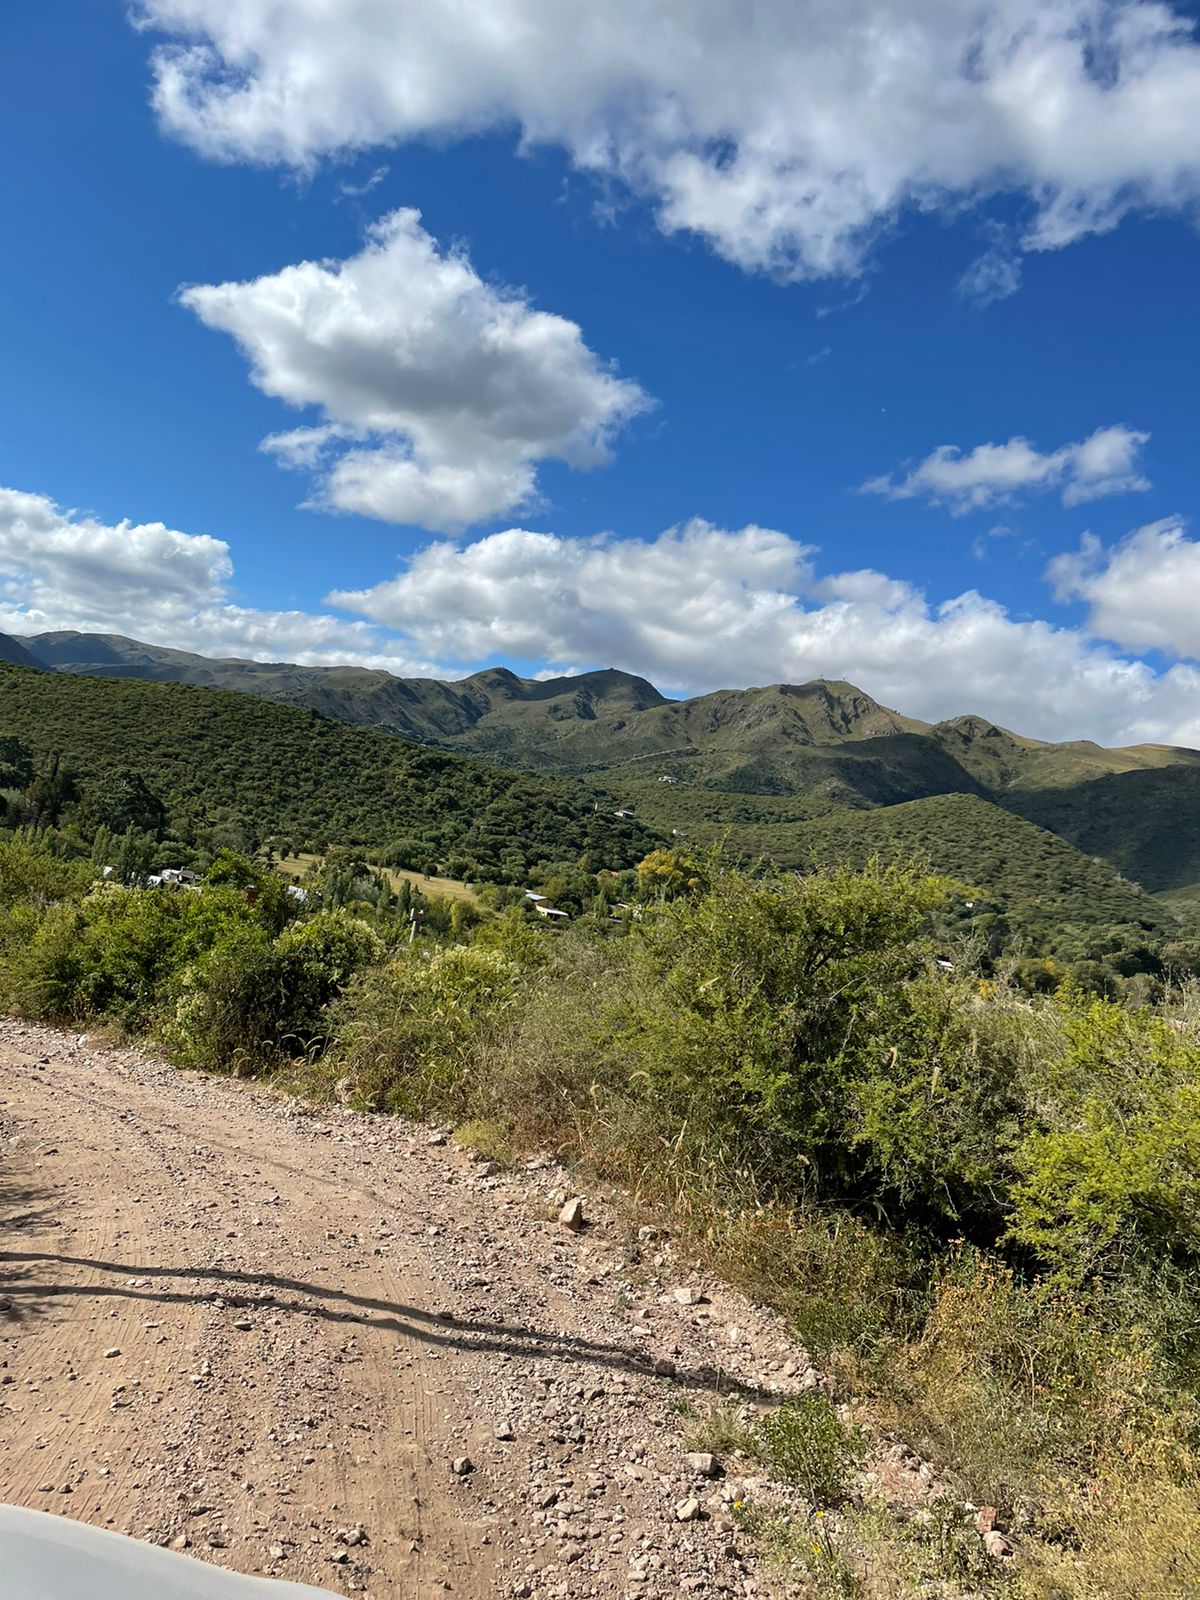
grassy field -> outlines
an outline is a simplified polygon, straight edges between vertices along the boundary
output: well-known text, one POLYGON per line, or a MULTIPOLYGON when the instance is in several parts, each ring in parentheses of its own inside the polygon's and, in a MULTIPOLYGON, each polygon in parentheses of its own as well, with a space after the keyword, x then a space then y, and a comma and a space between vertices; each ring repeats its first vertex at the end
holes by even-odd
MULTIPOLYGON (((480 903, 472 886, 460 880, 438 876, 427 877, 416 871, 390 868, 377 868, 396 890, 402 880, 406 880, 427 895, 465 901, 475 906, 480 903)), ((313 853, 303 852, 296 855, 279 858, 276 863, 277 869, 288 879, 302 879, 312 865, 321 859, 313 853)))
POLYGON ((397 889, 401 880, 406 880, 426 895, 461 900, 477 906, 479 902, 474 888, 469 884, 457 879, 438 876, 424 876, 418 872, 404 869, 379 868, 393 887, 397 889))

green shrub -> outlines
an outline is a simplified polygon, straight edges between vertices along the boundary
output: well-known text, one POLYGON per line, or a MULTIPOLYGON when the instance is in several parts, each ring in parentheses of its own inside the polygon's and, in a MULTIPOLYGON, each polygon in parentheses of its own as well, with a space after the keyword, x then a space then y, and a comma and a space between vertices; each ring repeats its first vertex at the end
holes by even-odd
POLYGON ((843 1079, 858 1050, 884 1030, 898 989, 915 965, 912 944, 943 888, 938 882, 899 871, 874 869, 862 874, 838 871, 772 881, 727 872, 703 895, 654 909, 631 935, 628 979, 612 999, 616 1042, 628 1056, 631 1072, 670 1113, 705 1123, 727 1144, 796 1184, 809 1172, 821 1181, 845 1166, 846 1144, 841 1136, 843 1079))
POLYGON ((864 1043, 845 1093, 851 1098, 848 1139, 875 1178, 886 1201, 925 1218, 965 1223, 992 1243, 1005 1228, 1007 1191, 1012 1179, 1011 1153, 1025 1126, 1025 1094, 1032 1065, 1054 1025, 1026 1006, 1018 1009, 1001 996, 984 1005, 972 980, 953 981, 941 975, 920 975, 900 988, 872 1038, 864 1043))
POLYGON ((0 837, 0 911, 23 905, 41 911, 59 902, 79 898, 98 871, 91 862, 58 857, 36 844, 21 839, 0 837))
POLYGON ((500 951, 476 946, 452 946, 432 952, 415 946, 384 967, 372 969, 345 995, 332 1020, 340 1044, 332 1070, 347 1076, 354 1102, 369 1108, 417 1114, 440 1114, 460 1111, 470 1099, 469 1076, 484 1042, 492 1037, 501 1017, 512 1003, 521 968, 500 951))
POLYGON ((361 968, 383 956, 383 944, 370 928, 346 912, 323 912, 291 927, 274 940, 258 922, 231 925, 201 958, 182 972, 176 981, 174 1012, 165 1031, 168 1044, 180 1063, 208 1069, 239 1072, 268 1070, 294 1058, 319 1051, 327 1033, 326 1010, 361 968))
POLYGON ((840 1504, 849 1493, 851 1474, 865 1456, 865 1443, 860 1430, 843 1423, 828 1396, 815 1389, 799 1396, 758 1420, 750 1431, 753 1452, 774 1475, 796 1486, 813 1507, 824 1508, 840 1504))
POLYGON ((237 1073, 264 1070, 302 1052, 311 1038, 318 1016, 302 957, 294 952, 281 951, 260 926, 234 927, 178 978, 173 1013, 164 1028, 164 1037, 174 1058, 184 1066, 237 1073))
POLYGON ((1068 998, 1065 1021, 1067 1048, 1060 1059, 1049 1064, 1039 1091, 1039 1117, 1015 1152, 1019 1178, 1012 1195, 1011 1238, 1035 1251, 1062 1280, 1078 1282, 1099 1271, 1111 1276, 1139 1262, 1171 1257, 1188 1263, 1200 1257, 1200 1049, 1153 1015, 1102 1001, 1083 1006, 1068 998))
POLYGON ((150 1029, 167 999, 167 988, 176 974, 232 926, 257 924, 241 896, 229 891, 209 891, 202 895, 134 889, 104 882, 78 903, 63 902, 46 913, 24 945, 9 954, 10 987, 16 1004, 29 1015, 58 1019, 111 1018, 132 1031, 150 1029))
POLYGON ((5 997, 8 1004, 25 1016, 56 1021, 78 1021, 88 1013, 83 991, 87 970, 84 946, 85 920, 77 905, 65 903, 54 906, 40 916, 30 908, 20 908, 9 915, 5 967, 5 997))
POLYGON ((368 923, 343 910, 318 912, 285 928, 276 943, 280 954, 298 956, 308 969, 312 986, 313 1003, 319 1008, 341 994, 359 973, 382 962, 387 951, 383 941, 368 923))

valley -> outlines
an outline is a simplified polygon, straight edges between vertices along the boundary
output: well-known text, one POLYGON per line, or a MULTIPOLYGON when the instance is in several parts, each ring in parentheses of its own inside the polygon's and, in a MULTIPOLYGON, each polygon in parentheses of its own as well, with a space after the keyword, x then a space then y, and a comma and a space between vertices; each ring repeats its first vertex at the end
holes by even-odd
MULTIPOLYGON (((643 678, 612 669, 534 681, 496 667, 454 682, 397 678, 380 671, 211 659, 115 636, 59 632, 9 642, 44 669, 33 698, 53 698, 56 678, 120 680, 131 710, 158 683, 235 692, 316 716, 307 739, 338 743, 329 725, 339 723, 406 741, 408 764, 429 769, 442 750, 527 774, 513 792, 531 801, 538 782, 557 785, 551 812, 592 808, 592 820, 563 835, 563 856, 582 838, 657 840, 702 850, 714 847, 796 868, 837 858, 919 859, 997 898, 1025 932, 1043 941, 1063 926, 1128 923, 1167 933, 1190 917, 1191 893, 1200 883, 1200 752, 1155 744, 1110 750, 1088 741, 1050 743, 1021 736, 969 714, 931 725, 883 706, 847 682, 827 681, 711 693, 688 700, 669 700, 643 678)), ((386 841, 368 800, 331 802, 324 823, 302 807, 313 774, 302 770, 295 793, 259 812, 258 831, 322 842, 378 847, 386 841)), ((492 826, 485 813, 475 817, 455 855, 486 864, 527 852, 516 825, 492 826)), ((378 758, 402 759, 377 742, 361 747, 367 791, 379 793, 378 758)), ((433 854, 447 857, 453 831, 442 822, 433 854)), ((392 839, 413 830, 397 816, 392 839)), ((295 750, 283 767, 310 765, 295 750)), ((72 740, 65 724, 58 737, 66 749, 72 740)), ((558 827, 548 821, 542 849, 558 827)))

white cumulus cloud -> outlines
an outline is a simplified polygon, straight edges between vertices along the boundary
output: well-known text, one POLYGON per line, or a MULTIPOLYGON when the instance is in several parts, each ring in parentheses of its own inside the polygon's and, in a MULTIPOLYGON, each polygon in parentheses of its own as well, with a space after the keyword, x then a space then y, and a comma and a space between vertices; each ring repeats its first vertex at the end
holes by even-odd
POLYGON ((160 523, 107 522, 61 507, 44 495, 0 487, 0 631, 23 634, 62 630, 118 633, 146 642, 213 655, 331 665, 351 658, 401 673, 428 670, 428 665, 382 637, 374 625, 325 613, 261 610, 239 604, 230 595, 233 567, 228 543, 215 537, 182 533, 160 523))
POLYGON ((373 225, 362 251, 344 261, 306 261, 247 282, 190 286, 179 299, 209 327, 231 334, 250 362, 253 381, 262 391, 296 408, 317 408, 319 421, 270 436, 262 446, 284 464, 316 473, 310 504, 454 533, 483 519, 527 509, 537 501, 537 464, 552 457, 582 469, 606 462, 617 430, 651 403, 637 383, 619 377, 587 347, 577 323, 532 307, 521 295, 485 284, 461 251, 442 251, 420 224, 418 212, 405 208, 373 225))
POLYGON ((1050 563, 1046 572, 1060 601, 1081 600, 1089 606, 1088 631, 1131 649, 1159 649, 1174 655, 1200 658, 1200 542, 1188 537, 1183 519, 1173 516, 1138 529, 1115 547, 1105 549, 1094 535, 1085 535, 1078 551, 1059 556, 1050 563))
POLYGON ((1150 435, 1118 425, 1099 429, 1086 439, 1042 454, 1026 439, 1017 435, 1003 444, 985 443, 965 453, 955 446, 941 445, 902 475, 876 477, 863 484, 860 492, 877 494, 893 500, 919 498, 945 506, 957 515, 1009 503, 1023 495, 1057 491, 1064 505, 1071 506, 1118 493, 1148 490, 1151 486, 1141 469, 1140 454, 1150 435))
POLYGON ((761 0, 751 8, 737 0, 476 0, 467 6, 425 0, 140 0, 135 19, 154 36, 155 105, 164 128, 212 158, 310 166, 320 158, 418 139, 518 128, 524 141, 562 146, 578 167, 649 198, 665 231, 691 230, 743 268, 797 278, 856 272, 874 236, 903 209, 956 208, 1002 191, 1026 197, 1031 219, 1021 242, 1026 249, 1053 249, 1116 225, 1134 209, 1191 213, 1200 191, 1200 54, 1187 11, 1164 0, 761 0))

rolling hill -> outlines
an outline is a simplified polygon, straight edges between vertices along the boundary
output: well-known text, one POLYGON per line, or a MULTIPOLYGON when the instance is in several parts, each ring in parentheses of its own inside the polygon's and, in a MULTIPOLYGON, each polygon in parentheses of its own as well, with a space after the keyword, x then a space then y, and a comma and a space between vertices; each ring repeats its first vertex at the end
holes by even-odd
POLYGON ((0 633, 0 662, 25 666, 39 670, 42 664, 22 642, 8 635, 0 633))
POLYGON ((1060 838, 976 796, 955 793, 876 810, 828 817, 802 824, 796 830, 797 865, 863 864, 874 856, 886 862, 926 862, 935 872, 959 879, 1002 903, 1011 924, 1041 945, 1071 925, 1136 924, 1161 933, 1169 930, 1174 920, 1168 908, 1144 890, 1126 880, 1111 863, 1084 854, 1060 838))
POLYGON ((855 832, 848 818, 954 795, 991 807, 961 812, 981 830, 979 860, 986 860, 988 835, 1004 827, 997 812, 1018 818, 1119 869, 1136 886, 1179 893, 1200 884, 1200 752, 1150 744, 1110 750, 1085 740, 1052 743, 1021 736, 970 713, 932 725, 884 707, 846 681, 827 681, 723 691, 671 701, 641 677, 610 669, 539 682, 497 667, 453 682, 402 678, 357 667, 310 667, 207 658, 110 635, 54 633, 19 641, 49 673, 179 682, 251 694, 444 750, 468 753, 531 772, 560 774, 605 790, 658 831, 704 842, 725 838, 733 848, 796 865, 805 858, 805 828, 822 817, 839 817, 847 839, 855 832))
POLYGON ((136 773, 164 803, 176 838, 216 826, 243 827, 254 841, 272 837, 300 845, 333 843, 372 849, 410 840, 423 859, 497 867, 506 857, 530 865, 591 855, 598 867, 634 865, 658 840, 640 822, 614 816, 611 802, 578 783, 516 771, 425 747, 298 709, 225 691, 189 685, 82 677, 0 664, 0 737, 15 737, 41 760, 57 754, 69 762, 85 795, 100 794, 123 774, 136 773))

